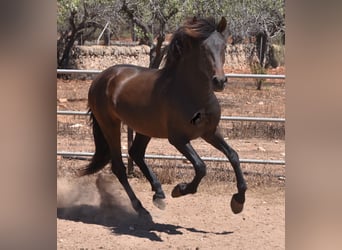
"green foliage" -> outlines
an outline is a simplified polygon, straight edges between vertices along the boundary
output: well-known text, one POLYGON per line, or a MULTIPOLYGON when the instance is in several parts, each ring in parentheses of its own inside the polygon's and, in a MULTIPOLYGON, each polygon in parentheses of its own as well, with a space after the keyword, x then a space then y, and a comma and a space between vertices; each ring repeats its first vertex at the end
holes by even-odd
POLYGON ((274 38, 285 33, 285 0, 158 0, 122 0, 118 1, 108 0, 57 0, 57 31, 60 37, 65 36, 64 40, 60 40, 58 54, 61 55, 63 48, 68 42, 73 43, 72 39, 66 35, 74 32, 76 37, 82 33, 82 38, 94 39, 94 32, 98 32, 109 22, 110 33, 115 34, 118 38, 124 31, 127 35, 127 28, 134 33, 136 37, 146 44, 151 45, 156 38, 166 33, 172 33, 183 22, 185 18, 190 18, 194 16, 206 17, 211 16, 218 20, 223 16, 227 18, 228 22, 228 26, 232 35, 234 43, 242 42, 244 38, 254 36, 259 32, 265 32, 269 38, 274 38))
POLYGON ((108 0, 57 0, 57 30, 62 31, 70 29, 70 23, 69 18, 70 20, 71 13, 76 13, 75 23, 81 22, 85 15, 90 14, 91 18, 89 19, 97 20, 102 26, 104 22, 103 20, 111 19, 111 15, 115 16, 115 12, 114 14, 111 10, 113 6, 112 1, 108 0))
POLYGON ((222 16, 225 16, 224 10, 224 6, 222 3, 225 1, 213 1, 203 0, 199 0, 197 1, 184 1, 182 14, 189 17, 194 16, 199 16, 197 15, 204 17, 211 16, 217 18, 217 19, 222 16))
POLYGON ((57 63, 58 67, 68 67, 71 50, 76 41, 91 39, 97 30, 101 30, 112 17, 116 18, 115 14, 112 10, 112 1, 106 0, 70 0, 72 1, 64 0, 57 0, 57 31, 59 36, 57 42, 57 63))
POLYGON ((163 0, 159 1, 155 0, 123 0, 122 3, 121 11, 123 18, 124 18, 133 24, 133 30, 137 38, 142 38, 150 41, 154 39, 161 31, 164 32, 169 30, 167 26, 171 25, 177 22, 175 19, 175 14, 180 10, 178 9, 180 1, 172 0, 163 0), (166 28, 168 30, 163 30, 166 28))
MULTIPOLYGON (((81 18, 84 4, 93 8, 99 12, 98 19, 111 20, 113 27, 129 19, 121 9, 123 4, 126 3, 129 9, 134 12, 134 17, 138 19, 147 26, 151 28, 152 34, 158 34, 158 29, 156 19, 159 16, 167 16, 174 8, 179 10, 173 17, 169 19, 166 27, 166 31, 172 33, 174 29, 180 25, 185 18, 196 16, 201 16, 203 17, 212 16, 218 19, 223 16, 227 18, 231 30, 234 34, 245 37, 268 26, 272 35, 279 30, 285 30, 285 24, 284 22, 285 14, 284 0, 160 0, 123 0, 119 1, 105 0, 57 0, 57 22, 58 30, 65 30, 68 26, 67 22, 71 11, 76 11, 80 13, 78 18, 81 18), (106 7, 104 6, 109 6, 109 11, 103 11, 106 7)), ((135 28, 136 33, 139 37, 143 36, 143 32, 139 26, 135 28)))
POLYGON ((67 22, 71 12, 76 11, 74 12, 79 12, 81 7, 81 0, 57 0, 57 28, 61 30, 63 30, 63 28, 67 28, 68 24, 67 22))

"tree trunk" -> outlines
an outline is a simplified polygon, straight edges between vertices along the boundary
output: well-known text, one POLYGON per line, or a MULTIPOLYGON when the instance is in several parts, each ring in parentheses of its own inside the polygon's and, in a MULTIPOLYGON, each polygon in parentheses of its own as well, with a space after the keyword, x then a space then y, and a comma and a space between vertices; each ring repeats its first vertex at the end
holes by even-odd
POLYGON ((158 69, 165 54, 166 50, 167 47, 162 48, 162 43, 164 42, 165 38, 165 34, 160 34, 157 39, 157 43, 156 45, 152 44, 152 45, 150 48, 150 61, 149 68, 153 68, 158 69))
POLYGON ((69 64, 69 61, 70 53, 75 41, 76 41, 76 36, 74 35, 70 35, 70 37, 66 38, 67 41, 64 47, 62 57, 59 59, 58 64, 58 68, 68 68, 69 64))
POLYGON ((266 54, 268 41, 267 36, 264 32, 261 32, 256 35, 256 46, 257 54, 261 67, 264 67, 265 63, 264 64, 265 54, 266 54))

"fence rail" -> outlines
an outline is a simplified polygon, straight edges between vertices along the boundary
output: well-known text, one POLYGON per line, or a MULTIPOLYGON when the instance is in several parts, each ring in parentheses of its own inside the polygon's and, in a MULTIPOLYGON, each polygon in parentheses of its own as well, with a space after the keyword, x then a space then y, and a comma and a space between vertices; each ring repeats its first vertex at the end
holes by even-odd
MULTIPOLYGON (((285 118, 281 118, 263 117, 252 117, 234 116, 221 116, 221 120, 232 121, 250 121, 269 122, 285 122, 285 118)), ((84 115, 86 116, 90 114, 86 111, 75 111, 67 110, 63 111, 61 110, 57 110, 57 115, 84 115)))
MULTIPOLYGON (((221 120, 234 121, 246 121, 269 122, 285 122, 285 118, 252 117, 232 116, 221 116, 221 120)), ((229 78, 247 78, 280 79, 285 79, 285 75, 251 74, 231 74, 225 74, 229 78)), ((272 165, 285 165, 285 161, 281 160, 271 160, 249 159, 240 159, 241 163, 269 164, 272 165)), ((99 74, 102 70, 87 70, 65 69, 57 69, 57 74, 99 74)), ((77 152, 57 151, 57 155, 69 157, 81 156, 82 157, 91 157, 94 153, 86 152, 77 152)), ((187 159, 183 156, 159 155, 151 155, 147 154, 144 158, 151 159, 157 159, 178 160, 182 160, 187 159)), ((89 115, 88 111, 67 111, 57 110, 57 115, 89 115)), ((225 158, 206 157, 202 157, 203 160, 206 161, 229 162, 229 160, 225 158)), ((130 159, 127 154, 122 154, 122 157, 130 159)), ((130 166, 133 163, 129 163, 130 166)))
MULTIPOLYGON (((227 74, 224 74, 229 78, 253 78, 272 79, 285 79, 285 75, 280 75, 260 74, 238 74, 231 73, 227 74)), ((57 69, 57 73, 60 74, 98 74, 102 72, 102 70, 88 70, 68 69, 57 69)))
MULTIPOLYGON (((284 165, 286 161, 280 160, 272 160, 252 159, 239 159, 241 163, 252 163, 261 164, 280 165, 284 165)), ((156 159, 175 160, 185 160, 187 159, 183 156, 172 155, 166 155, 146 154, 145 157, 147 159, 156 159)), ((88 152, 73 152, 63 151, 59 151, 58 150, 57 155, 68 157, 80 156, 83 157, 90 157, 94 155, 94 153, 88 152)), ((226 158, 210 157, 202 157, 200 158, 204 161, 224 162, 228 162, 230 161, 226 158)), ((129 158, 128 154, 122 154, 123 159, 124 158, 129 158)))

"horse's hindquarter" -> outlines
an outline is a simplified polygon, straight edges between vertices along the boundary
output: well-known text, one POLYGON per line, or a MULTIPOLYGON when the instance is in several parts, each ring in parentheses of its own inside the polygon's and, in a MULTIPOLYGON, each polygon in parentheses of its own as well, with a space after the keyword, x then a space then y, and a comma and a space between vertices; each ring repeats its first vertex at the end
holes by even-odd
POLYGON ((131 66, 122 66, 115 77, 110 82, 108 86, 108 95, 113 106, 112 106, 117 116, 121 120, 134 130, 151 137, 167 137, 167 131, 165 125, 165 118, 163 110, 163 101, 156 87, 156 80, 158 76, 158 72, 155 70, 151 70, 146 68, 131 66))

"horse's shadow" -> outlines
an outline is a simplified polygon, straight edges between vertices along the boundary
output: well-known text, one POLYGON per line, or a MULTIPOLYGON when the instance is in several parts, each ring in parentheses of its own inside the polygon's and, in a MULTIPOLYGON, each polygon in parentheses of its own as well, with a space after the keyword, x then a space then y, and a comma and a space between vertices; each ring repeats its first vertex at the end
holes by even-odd
POLYGON ((203 230, 175 225, 154 222, 149 219, 140 217, 136 214, 129 211, 119 210, 112 207, 112 210, 109 214, 108 208, 104 208, 100 206, 82 205, 75 206, 62 208, 57 208, 57 217, 61 219, 84 222, 82 223, 102 225, 109 228, 113 234, 129 235, 137 237, 150 239, 152 241, 163 241, 159 235, 161 233, 165 233, 171 235, 182 235, 184 230, 194 233, 225 235, 233 233, 232 231, 215 232, 211 232, 203 230))
MULTIPOLYGON (((57 202, 57 217, 60 219, 78 221, 89 224, 95 224, 104 226, 110 229, 113 234, 119 234, 130 235, 142 238, 147 238, 153 241, 162 241, 160 234, 165 233, 171 235, 178 235, 183 234, 184 230, 194 233, 200 233, 205 234, 209 233, 225 235, 233 233, 229 231, 219 232, 210 232, 193 228, 184 227, 170 224, 155 223, 151 216, 142 217, 138 215, 126 198, 121 197, 120 186, 116 185, 115 180, 99 175, 96 181, 97 192, 90 185, 89 179, 87 183, 72 184, 69 189, 63 190, 59 192, 60 202, 57 202), (72 202, 63 201, 65 197, 74 197, 74 189, 78 197, 72 202), (82 189, 82 192, 77 191, 82 189), (96 197, 100 198, 97 201, 96 197)), ((61 183, 61 186, 69 184, 61 183)))

